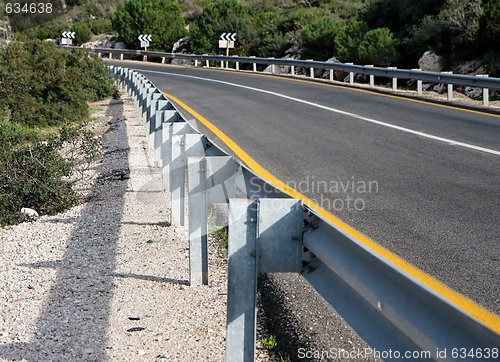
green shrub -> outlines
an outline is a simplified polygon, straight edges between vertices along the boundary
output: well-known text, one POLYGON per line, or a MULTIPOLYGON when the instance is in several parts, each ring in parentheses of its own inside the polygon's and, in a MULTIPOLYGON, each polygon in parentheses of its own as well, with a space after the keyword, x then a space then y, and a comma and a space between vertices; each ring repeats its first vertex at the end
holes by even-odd
POLYGON ((222 33, 233 32, 237 33, 236 52, 241 55, 247 55, 254 39, 255 33, 252 27, 250 18, 247 7, 238 0, 213 0, 206 3, 200 16, 196 21, 190 25, 190 51, 198 53, 220 53, 218 46, 219 37, 222 33))
POLYGON ((388 66, 396 60, 397 54, 397 42, 388 28, 379 28, 368 31, 363 38, 359 46, 359 59, 366 64, 372 64, 380 66, 388 66))
POLYGON ((257 14, 255 22, 256 40, 252 46, 251 53, 264 57, 281 57, 292 44, 293 35, 290 30, 287 18, 283 11, 278 9, 257 14))
POLYGON ((81 50, 72 52, 58 48, 53 44, 37 40, 22 43, 14 42, 0 49, 0 128, 0 224, 9 224, 25 220, 19 210, 23 207, 33 208, 41 214, 51 214, 59 212, 75 204, 77 197, 68 178, 76 171, 81 175, 90 162, 99 156, 100 141, 89 132, 71 125, 76 122, 80 123, 88 118, 88 106, 87 101, 100 99, 112 95, 114 88, 103 63, 95 57, 90 57, 87 51, 81 50), (44 130, 44 126, 63 126, 59 132, 45 140, 40 134, 54 134, 54 129, 44 130), (65 152, 61 152, 63 144, 65 152))
POLYGON ((338 55, 339 50, 338 45, 340 45, 333 40, 346 31, 344 24, 330 17, 321 17, 307 24, 304 28, 301 35, 302 39, 302 55, 305 59, 310 58, 316 60, 325 60, 333 56, 338 55))
POLYGON ((136 48, 139 46, 137 37, 142 34, 152 34, 151 49, 170 51, 174 43, 185 34, 185 25, 179 5, 174 0, 129 0, 120 4, 115 12, 112 16, 112 23, 113 27, 124 40, 129 47, 136 48))
POLYGON ((90 27, 85 23, 79 22, 72 25, 72 31, 76 33, 75 34, 74 45, 81 45, 86 42, 90 41, 92 34, 90 27))
POLYGON ((113 31, 112 23, 110 19, 96 19, 88 22, 88 24, 93 34, 97 35, 104 34, 111 34, 115 31, 113 31))
POLYGON ((54 44, 40 41, 31 41, 23 43, 14 42, 0 50, 0 109, 9 109, 12 122, 32 127, 64 124, 82 120, 88 116, 88 101, 100 99, 112 95, 114 88, 112 82, 108 76, 108 71, 101 61, 93 57, 89 58, 87 50, 70 51, 57 48, 54 44))

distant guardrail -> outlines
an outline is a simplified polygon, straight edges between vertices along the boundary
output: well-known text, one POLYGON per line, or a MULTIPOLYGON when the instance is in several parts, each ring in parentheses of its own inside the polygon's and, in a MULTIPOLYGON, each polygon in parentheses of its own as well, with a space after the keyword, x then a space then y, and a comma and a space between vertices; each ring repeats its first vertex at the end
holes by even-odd
POLYGON ((229 155, 204 135, 195 130, 171 101, 142 74, 134 70, 110 65, 110 71, 118 85, 132 96, 145 123, 150 145, 162 169, 164 188, 170 191, 171 223, 178 224, 188 223, 190 276, 190 285, 209 284, 208 251, 208 214, 212 205, 218 203, 229 204, 228 289, 226 351, 226 362, 254 361, 256 328, 255 323, 257 277, 259 273, 280 272, 299 272, 342 316, 365 341, 381 353, 381 358, 387 361, 400 360, 409 351, 420 352, 419 357, 412 356, 408 359, 445 360, 468 360, 467 351, 473 351, 476 360, 492 360, 500 344, 500 319, 457 293, 448 299, 437 291, 438 280, 426 281, 418 269, 404 268, 401 263, 370 247, 352 232, 331 222, 304 199, 293 198, 285 190, 270 184, 257 173, 229 155), (185 210, 189 218, 184 220, 185 210))
POLYGON ((374 76, 390 78, 392 90, 398 90, 398 79, 409 79, 417 81, 417 92, 418 96, 423 96, 423 82, 447 84, 447 97, 449 101, 453 100, 453 85, 475 87, 482 88, 482 102, 484 106, 489 106, 489 89, 500 89, 500 78, 490 77, 486 74, 473 76, 456 74, 449 72, 430 72, 417 69, 398 69, 394 67, 376 67, 369 65, 355 65, 351 63, 327 62, 308 60, 279 59, 271 58, 229 56, 210 55, 206 54, 199 55, 149 51, 103 48, 90 48, 91 51, 102 56, 107 54, 110 59, 116 54, 120 60, 126 56, 142 56, 145 61, 152 58, 159 58, 164 62, 168 59, 182 59, 190 61, 195 66, 210 67, 210 62, 219 62, 222 68, 228 68, 230 64, 235 64, 235 70, 240 70, 240 64, 252 64, 252 71, 257 72, 257 65, 269 65, 273 67, 272 74, 275 66, 291 66, 290 72, 292 76, 296 75, 297 68, 309 68, 309 77, 314 78, 314 69, 330 70, 329 80, 333 82, 333 71, 340 71, 349 73, 349 84, 354 84, 354 74, 363 74, 369 76, 369 86, 375 87, 374 76))

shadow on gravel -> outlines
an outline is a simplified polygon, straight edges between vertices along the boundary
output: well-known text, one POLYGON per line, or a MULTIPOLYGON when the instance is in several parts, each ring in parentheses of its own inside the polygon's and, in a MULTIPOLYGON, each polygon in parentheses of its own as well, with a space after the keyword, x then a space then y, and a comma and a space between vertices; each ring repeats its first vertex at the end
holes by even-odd
POLYGON ((103 161, 98 170, 99 176, 91 191, 90 200, 83 210, 81 216, 72 220, 76 223, 75 228, 68 241, 63 260, 37 263, 25 265, 34 268, 53 268, 57 270, 56 278, 37 322, 33 338, 29 343, 16 343, 0 345, 0 359, 36 361, 72 361, 81 360, 102 361, 107 359, 106 346, 111 301, 113 296, 116 250, 124 204, 123 196, 127 187, 127 179, 113 177, 128 172, 128 157, 129 147, 127 141, 126 126, 123 120, 123 100, 113 100, 107 109, 106 115, 111 117, 103 161))
POLYGON ((188 280, 183 280, 168 278, 164 278, 155 276, 138 274, 124 273, 114 273, 113 276, 119 278, 128 278, 147 281, 151 281, 155 282, 172 284, 183 285, 189 285, 189 284, 188 280))

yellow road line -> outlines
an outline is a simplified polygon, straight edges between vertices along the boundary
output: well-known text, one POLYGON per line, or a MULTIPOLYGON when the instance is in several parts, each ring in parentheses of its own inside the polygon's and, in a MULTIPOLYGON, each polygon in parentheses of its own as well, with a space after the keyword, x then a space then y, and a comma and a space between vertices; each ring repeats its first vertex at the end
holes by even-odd
POLYGON ((176 97, 170 94, 163 92, 166 97, 176 103, 192 115, 206 127, 223 142, 249 167, 261 178, 288 194, 290 197, 302 200, 303 203, 315 211, 322 217, 336 227, 362 244, 366 247, 426 286, 498 334, 500 334, 500 316, 486 309, 469 298, 457 292, 417 267, 407 262, 362 233, 329 212, 307 197, 277 178, 263 167, 221 130, 192 108, 176 97))

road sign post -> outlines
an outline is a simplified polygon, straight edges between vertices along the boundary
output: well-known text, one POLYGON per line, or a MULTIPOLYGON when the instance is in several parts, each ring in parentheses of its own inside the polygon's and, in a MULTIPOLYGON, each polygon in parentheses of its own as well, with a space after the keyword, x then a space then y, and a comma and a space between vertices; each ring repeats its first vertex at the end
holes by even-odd
MULTIPOLYGON (((219 46, 219 48, 225 48, 226 50, 226 56, 229 56, 229 49, 233 48, 235 47, 236 33, 224 33, 220 35, 219 46)), ((226 68, 228 65, 228 60, 226 63, 226 68)))
POLYGON ((152 39, 152 35, 146 34, 142 34, 138 36, 138 40, 140 41, 140 47, 145 49, 143 50, 146 51, 149 46, 152 39))
POLYGON ((75 37, 75 32, 63 31, 65 32, 62 32, 61 44, 69 46, 72 45, 72 41, 75 37))

